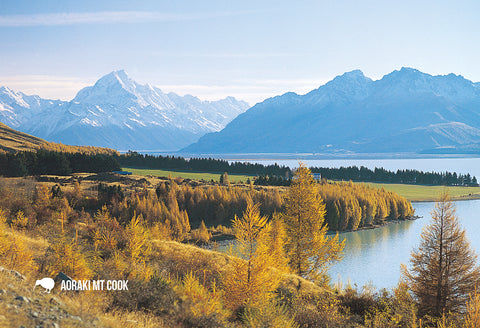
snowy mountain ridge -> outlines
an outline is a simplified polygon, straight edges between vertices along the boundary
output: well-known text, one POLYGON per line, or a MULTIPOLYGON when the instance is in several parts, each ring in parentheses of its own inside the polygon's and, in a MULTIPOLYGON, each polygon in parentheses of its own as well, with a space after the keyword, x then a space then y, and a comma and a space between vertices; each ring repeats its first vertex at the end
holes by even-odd
POLYGON ((95 84, 79 91, 74 99, 69 102, 46 100, 36 96, 27 96, 22 93, 17 93, 5 87, 0 88, 0 121, 14 128, 50 141, 72 144, 90 145, 116 148, 122 150, 132 149, 141 150, 177 150, 195 141, 205 133, 219 131, 230 121, 249 107, 247 103, 231 97, 216 101, 204 101, 189 95, 183 97, 172 93, 165 94, 159 89, 148 84, 142 85, 131 79, 124 70, 112 72, 99 79, 95 84))
POLYGON ((459 75, 451 74, 434 76, 412 68, 404 67, 374 81, 358 70, 345 73, 305 95, 299 95, 291 92, 271 98, 257 104, 233 120, 221 132, 206 134, 197 142, 184 149, 187 153, 284 153, 306 152, 347 154, 352 153, 419 153, 440 152, 448 148, 450 152, 456 149, 469 153, 480 151, 480 83, 475 83, 459 75))

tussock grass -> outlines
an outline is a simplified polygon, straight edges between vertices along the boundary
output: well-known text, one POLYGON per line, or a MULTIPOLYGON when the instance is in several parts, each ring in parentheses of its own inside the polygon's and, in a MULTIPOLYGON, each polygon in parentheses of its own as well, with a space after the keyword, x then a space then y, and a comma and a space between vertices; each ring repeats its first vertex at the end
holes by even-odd
MULTIPOLYGON (((192 245, 184 244, 172 241, 153 240, 154 248, 154 262, 157 262, 172 272, 177 274, 180 278, 188 272, 193 272, 199 278, 200 282, 208 286, 215 279, 217 282, 222 276, 227 274, 233 269, 232 264, 232 257, 227 254, 215 251, 203 249, 192 245)), ((303 278, 293 274, 283 274, 280 284, 281 287, 296 291, 301 295, 310 295, 315 296, 330 292, 303 278)))

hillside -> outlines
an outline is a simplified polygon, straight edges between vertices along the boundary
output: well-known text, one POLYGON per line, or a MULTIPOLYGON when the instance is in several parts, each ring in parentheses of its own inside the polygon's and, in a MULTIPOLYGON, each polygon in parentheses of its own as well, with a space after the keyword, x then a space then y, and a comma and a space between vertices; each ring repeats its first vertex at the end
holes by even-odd
POLYGON ((315 90, 301 96, 291 92, 265 100, 237 117, 220 132, 207 134, 196 143, 182 150, 187 153, 284 153, 307 152, 335 154, 372 153, 465 153, 478 151, 480 142, 480 85, 457 75, 433 76, 411 68, 402 68, 387 75, 375 82, 358 70, 343 74, 315 90))
POLYGON ((70 146, 57 143, 48 142, 44 140, 19 131, 15 130, 0 122, 0 149, 11 152, 12 151, 36 151, 39 149, 64 152, 73 153, 82 152, 80 153, 95 154, 114 154, 118 153, 114 149, 86 146, 70 146))
POLYGON ((0 122, 0 147, 7 151, 32 151, 47 145, 46 141, 36 137, 20 132, 10 128, 6 125, 0 122))
POLYGON ((159 89, 148 84, 143 85, 134 81, 123 71, 114 71, 100 78, 94 85, 80 90, 74 99, 68 102, 41 99, 37 96, 28 96, 20 92, 15 92, 5 87, 0 88, 0 121, 20 131, 34 135, 49 141, 75 145, 86 145, 115 148, 121 150, 159 150, 168 151, 177 150, 190 144, 206 133, 220 130, 230 121, 249 107, 247 103, 231 97, 216 101, 203 101, 190 95, 180 96, 174 93, 164 93, 159 89))

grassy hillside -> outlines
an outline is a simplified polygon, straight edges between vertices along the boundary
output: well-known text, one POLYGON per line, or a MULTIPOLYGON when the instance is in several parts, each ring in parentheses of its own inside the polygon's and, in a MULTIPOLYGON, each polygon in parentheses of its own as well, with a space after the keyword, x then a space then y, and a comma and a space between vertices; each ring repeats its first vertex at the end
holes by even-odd
POLYGON ((33 151, 49 144, 44 140, 15 130, 0 122, 0 147, 7 151, 33 151))
POLYGON ((114 149, 88 146, 72 146, 49 142, 39 138, 15 130, 0 122, 0 149, 10 152, 17 151, 36 151, 40 149, 51 151, 55 151, 73 153, 79 152, 91 154, 112 154, 117 153, 114 149))
MULTIPOLYGON (((107 291, 84 292, 72 293, 61 291, 58 285, 50 293, 45 293, 41 287, 33 289, 36 279, 41 279, 46 275, 35 271, 26 272, 22 270, 16 271, 8 267, 0 267, 0 327, 18 327, 22 325, 26 327, 42 326, 53 327, 177 327, 179 318, 183 315, 180 310, 176 312, 161 311, 162 315, 154 315, 141 311, 131 311, 117 308, 112 312, 109 306, 114 293, 107 291)), ((152 254, 149 264, 162 272, 169 272, 170 278, 164 279, 172 284, 177 283, 176 277, 181 277, 190 272, 207 280, 214 279, 218 281, 232 270, 232 258, 225 254, 200 248, 195 246, 172 241, 160 240, 151 240, 152 254)), ((304 297, 322 297, 326 295, 331 296, 331 292, 293 274, 284 274, 280 287, 304 297)), ((17 243, 25 247, 34 257, 38 261, 52 244, 41 236, 36 238, 17 231, 14 237, 17 243)), ((133 295, 138 292, 139 285, 133 279, 130 283, 133 295)), ((12 238, 12 230, 2 231, 12 238)), ((170 306, 174 309, 173 303, 164 306, 170 306)))

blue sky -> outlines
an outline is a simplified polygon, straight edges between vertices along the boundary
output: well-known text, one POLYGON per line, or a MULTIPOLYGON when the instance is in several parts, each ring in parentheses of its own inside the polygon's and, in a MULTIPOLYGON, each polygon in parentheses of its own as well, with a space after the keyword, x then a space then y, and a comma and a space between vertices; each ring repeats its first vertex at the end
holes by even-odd
POLYGON ((251 104, 288 91, 303 93, 318 87, 335 76, 354 69, 360 69, 373 80, 405 65, 432 74, 460 74, 474 81, 480 81, 479 1, 387 1, 383 0, 351 1, 248 1, 181 1, 44 1, 0 0, 0 84, 25 93, 69 100, 83 87, 93 84, 97 79, 113 70, 125 69, 132 78, 141 83, 150 83, 164 90, 184 94, 189 93, 204 99, 218 99, 230 95, 247 101, 251 104))

